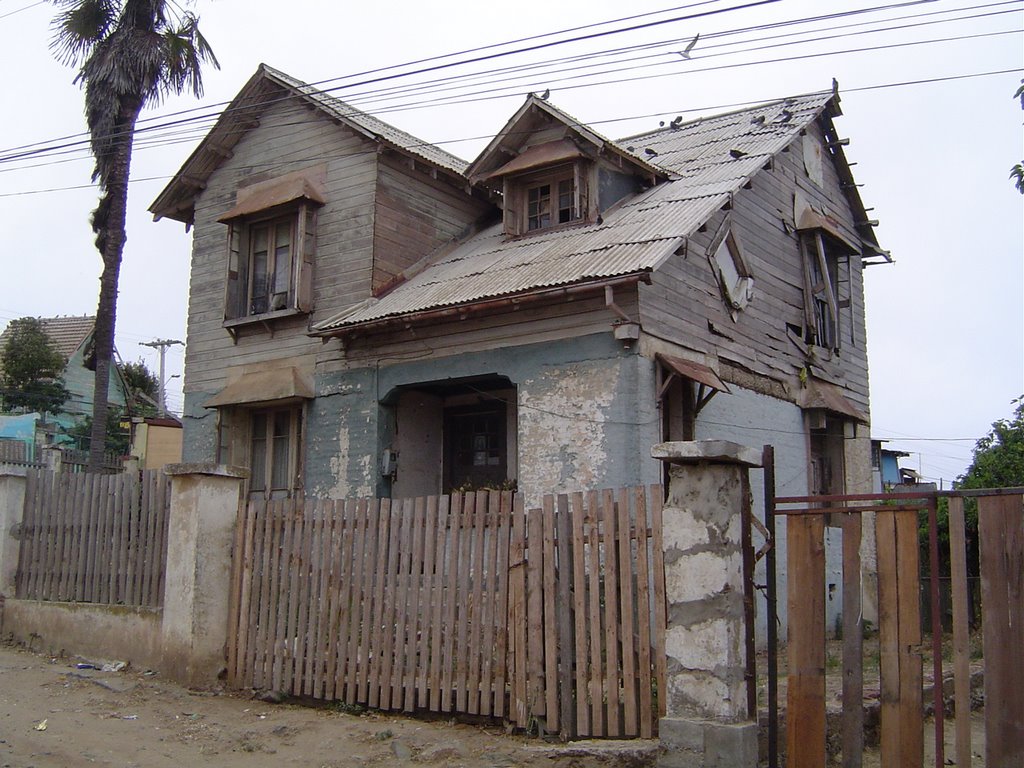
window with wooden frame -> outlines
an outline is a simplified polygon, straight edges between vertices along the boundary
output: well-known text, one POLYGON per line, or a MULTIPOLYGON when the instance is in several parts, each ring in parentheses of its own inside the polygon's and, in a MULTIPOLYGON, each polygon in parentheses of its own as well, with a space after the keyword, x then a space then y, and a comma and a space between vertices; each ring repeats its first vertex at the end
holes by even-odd
POLYGON ((849 258, 841 253, 839 246, 818 229, 801 233, 801 248, 803 255, 805 288, 805 339, 808 343, 831 350, 838 350, 840 345, 840 329, 839 274, 841 262, 849 258))
POLYGON ((302 406, 291 406, 282 408, 251 410, 249 424, 249 466, 251 473, 249 484, 249 497, 275 499, 290 497, 300 490, 301 445, 302 435, 302 406))
POLYGON ((446 492, 462 489, 501 488, 507 481, 508 458, 507 439, 507 412, 505 402, 491 401, 479 405, 446 408, 444 429, 445 481, 446 492))
POLYGON ((243 322, 271 317, 276 313, 286 314, 312 311, 312 276, 315 241, 316 208, 307 202, 303 202, 228 221, 228 263, 225 305, 225 321, 243 322))
POLYGON ((303 405, 295 403, 272 408, 218 407, 216 460, 220 464, 236 465, 250 468, 248 491, 250 498, 287 498, 301 490, 303 405))
POLYGON ((570 224, 586 218, 586 193, 578 162, 522 176, 505 178, 504 185, 506 233, 512 235, 526 234, 570 224))

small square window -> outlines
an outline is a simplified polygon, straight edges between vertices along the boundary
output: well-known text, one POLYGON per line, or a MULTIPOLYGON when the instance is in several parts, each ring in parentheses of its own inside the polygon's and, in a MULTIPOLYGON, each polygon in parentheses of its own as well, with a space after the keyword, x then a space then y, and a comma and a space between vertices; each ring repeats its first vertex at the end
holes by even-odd
POLYGON ((584 218, 582 210, 585 206, 580 202, 584 197, 578 187, 576 168, 563 166, 558 169, 506 180, 506 226, 509 234, 521 234, 525 232, 533 232, 571 223, 584 218))

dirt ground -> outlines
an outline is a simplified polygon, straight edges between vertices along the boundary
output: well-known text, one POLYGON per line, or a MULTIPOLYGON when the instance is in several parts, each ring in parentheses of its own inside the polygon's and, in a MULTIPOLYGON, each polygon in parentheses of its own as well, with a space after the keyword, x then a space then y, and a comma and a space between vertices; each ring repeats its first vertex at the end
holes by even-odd
POLYGON ((444 766, 472 768, 509 768, 513 766, 543 766, 551 768, 582 768, 649 765, 657 745, 650 742, 549 744, 537 739, 505 735, 502 728, 374 713, 348 713, 332 709, 268 703, 243 696, 207 691, 190 691, 145 671, 129 669, 118 672, 76 668, 83 660, 39 655, 8 646, 0 646, 0 768, 73 768, 88 766, 179 768, 195 765, 250 768, 292 766, 335 768, 354 766, 444 766))

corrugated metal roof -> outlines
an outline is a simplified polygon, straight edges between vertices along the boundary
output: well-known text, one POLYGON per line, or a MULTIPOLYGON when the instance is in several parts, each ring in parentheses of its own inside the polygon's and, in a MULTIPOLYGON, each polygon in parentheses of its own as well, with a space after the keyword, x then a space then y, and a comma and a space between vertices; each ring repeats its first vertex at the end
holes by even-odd
POLYGON ((377 301, 364 302, 318 324, 316 330, 324 333, 422 311, 457 306, 545 289, 653 271, 774 155, 790 143, 825 107, 834 94, 826 92, 763 105, 725 115, 707 118, 618 141, 620 147, 640 156, 647 148, 657 152, 649 160, 673 174, 673 179, 634 197, 604 217, 604 223, 543 232, 518 239, 507 239, 499 224, 465 241, 377 301))

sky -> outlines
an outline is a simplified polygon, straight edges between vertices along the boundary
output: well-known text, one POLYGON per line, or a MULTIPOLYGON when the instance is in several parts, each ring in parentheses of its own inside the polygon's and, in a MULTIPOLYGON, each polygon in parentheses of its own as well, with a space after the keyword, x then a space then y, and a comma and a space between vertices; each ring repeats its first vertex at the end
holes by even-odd
MULTIPOLYGON (((146 210, 206 132, 218 112, 263 62, 320 87, 404 130, 471 161, 520 105, 526 93, 551 89, 551 102, 611 138, 632 135, 682 115, 687 119, 799 93, 828 89, 838 79, 844 115, 835 120, 840 135, 851 139, 845 150, 883 248, 890 250, 895 263, 867 269, 866 287, 872 435, 911 455, 902 462, 947 487, 969 464, 974 443, 1024 392, 1024 200, 1008 179, 1009 168, 1024 157, 1024 112, 1013 94, 1024 78, 1023 2, 928 0, 887 4, 878 0, 635 0, 631 2, 524 0, 515 5, 443 0, 388 4, 253 0, 179 0, 170 6, 194 9, 222 67, 206 69, 203 98, 173 97, 143 113, 132 169, 125 254, 120 279, 116 344, 122 358, 158 369, 157 351, 141 344, 159 339, 185 340, 191 241, 180 222, 154 221, 146 210), (411 76, 409 71, 522 49, 530 50, 411 76), (408 90, 444 77, 446 90, 408 90), (699 34, 688 59, 678 54, 699 34), (547 46, 574 36, 587 39, 547 46)), ((99 197, 91 181, 92 161, 83 145, 83 95, 73 75, 50 51, 52 4, 30 0, 0 0, 0 46, 5 118, 0 123, 0 232, 4 265, 0 291, 0 328, 16 317, 95 314, 101 265, 87 220, 99 197)), ((171 346, 166 357, 167 405, 180 413, 183 347, 171 346)))

